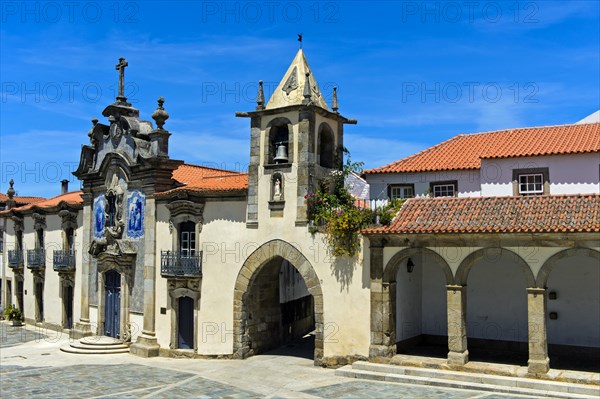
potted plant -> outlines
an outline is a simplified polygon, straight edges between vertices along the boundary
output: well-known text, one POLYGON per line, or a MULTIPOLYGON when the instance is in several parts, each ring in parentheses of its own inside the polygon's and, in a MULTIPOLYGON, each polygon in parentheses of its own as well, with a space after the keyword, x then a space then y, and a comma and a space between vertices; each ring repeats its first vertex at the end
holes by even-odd
POLYGON ((21 326, 22 324, 22 318, 23 320, 22 314, 19 308, 16 307, 11 304, 9 304, 6 308, 4 312, 5 316, 7 320, 12 321, 12 325, 15 326, 21 326))

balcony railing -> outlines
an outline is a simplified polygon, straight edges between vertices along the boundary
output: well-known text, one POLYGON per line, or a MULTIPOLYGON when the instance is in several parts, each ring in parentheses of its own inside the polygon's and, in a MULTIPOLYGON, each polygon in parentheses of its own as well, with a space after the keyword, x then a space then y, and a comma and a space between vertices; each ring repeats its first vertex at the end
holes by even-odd
POLYGON ((58 272, 67 272, 75 270, 75 251, 54 250, 53 255, 53 269, 58 272))
POLYGON ((23 265, 23 255, 21 250, 9 250, 8 253, 8 266, 11 268, 21 268, 23 265))
POLYGON ((182 277, 197 278, 202 276, 202 254, 194 255, 183 254, 178 252, 166 251, 161 251, 161 275, 164 277, 182 277))
POLYGON ((37 269, 45 267, 45 251, 42 249, 35 249, 31 250, 27 250, 27 267, 30 269, 37 269))

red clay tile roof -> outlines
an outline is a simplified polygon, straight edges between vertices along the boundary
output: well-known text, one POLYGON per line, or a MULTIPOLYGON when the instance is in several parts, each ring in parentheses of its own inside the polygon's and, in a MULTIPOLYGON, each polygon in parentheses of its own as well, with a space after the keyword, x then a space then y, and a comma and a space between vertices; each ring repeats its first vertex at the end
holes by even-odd
POLYGON ((481 159, 490 158, 502 158, 600 152, 600 122, 589 124, 579 124, 511 129, 484 133, 458 135, 450 139, 411 156, 381 167, 367 170, 363 173, 388 173, 480 169, 481 159))
POLYGON ((83 200, 81 196, 82 191, 75 191, 56 196, 48 199, 42 199, 39 201, 25 205, 16 207, 6 211, 0 212, 0 214, 15 212, 22 212, 32 210, 45 210, 61 206, 62 205, 69 205, 72 207, 79 207, 83 204, 83 200))
POLYGON ((189 164, 183 164, 176 169, 173 173, 173 178, 183 186, 157 194, 159 197, 168 195, 175 192, 185 191, 199 193, 223 193, 247 190, 248 184, 248 174, 244 173, 221 169, 189 164))
POLYGON ((413 198, 406 201, 390 226, 367 229, 362 232, 366 234, 408 234, 431 233, 530 233, 561 232, 600 232, 600 195, 596 194, 577 195, 557 195, 535 196, 497 197, 426 198, 413 198))
MULTIPOLYGON (((16 201, 17 205, 22 205, 36 203, 46 199, 42 197, 19 196, 14 196, 13 199, 16 201)), ((0 203, 4 203, 4 202, 8 201, 8 196, 4 194, 0 193, 0 203)))

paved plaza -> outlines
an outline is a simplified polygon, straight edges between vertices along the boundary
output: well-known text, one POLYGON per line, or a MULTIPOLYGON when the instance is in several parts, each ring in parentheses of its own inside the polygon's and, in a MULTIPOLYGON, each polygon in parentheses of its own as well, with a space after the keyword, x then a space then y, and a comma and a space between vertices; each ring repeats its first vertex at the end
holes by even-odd
POLYGON ((472 390, 442 388, 405 384, 364 381, 336 376, 333 370, 314 367, 311 360, 307 358, 305 348, 288 348, 242 360, 210 360, 159 358, 146 359, 127 354, 105 355, 77 355, 64 353, 59 350, 60 346, 68 344, 69 338, 64 334, 27 327, 12 327, 6 322, 0 322, 0 396, 7 398, 239 398, 401 398, 495 399, 524 398, 528 396, 497 394, 472 390))

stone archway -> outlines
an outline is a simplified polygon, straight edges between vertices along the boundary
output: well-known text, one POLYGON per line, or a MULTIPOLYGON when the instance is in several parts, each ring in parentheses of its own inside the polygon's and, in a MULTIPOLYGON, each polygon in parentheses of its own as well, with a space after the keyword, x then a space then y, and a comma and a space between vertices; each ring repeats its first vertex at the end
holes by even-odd
POLYGON ((468 342, 468 351, 470 360, 483 361, 521 365, 527 364, 528 357, 531 320, 529 312, 528 289, 535 287, 534 274, 526 261, 516 253, 506 248, 490 247, 476 250, 468 255, 461 263, 456 271, 455 280, 458 288, 462 290, 461 302, 464 304, 460 311, 464 324, 463 335, 465 351, 468 342))
POLYGON ((545 305, 539 313, 540 319, 538 325, 545 327, 545 336, 547 343, 547 357, 552 368, 596 372, 600 371, 598 360, 600 356, 600 252, 587 248, 569 248, 561 251, 552 256, 544 263, 537 276, 538 288, 543 294, 545 305))
POLYGON ((545 288, 547 284, 548 278, 555 265, 564 259, 576 256, 582 256, 589 257, 596 260, 600 265, 600 252, 587 248, 571 248, 559 252, 549 258, 542 266, 537 274, 536 285, 539 288, 545 288))
POLYGON ((527 287, 535 287, 536 285, 535 278, 531 269, 525 260, 520 256, 514 252, 505 248, 491 247, 477 250, 467 256, 461 263, 456 271, 455 280, 457 285, 466 285, 468 276, 469 273, 474 264, 483 259, 493 260, 501 258, 503 256, 510 256, 514 262, 518 264, 523 272, 527 282, 527 287))
POLYGON ((245 358, 255 354, 251 344, 251 327, 250 315, 248 311, 249 291, 267 264, 278 258, 286 260, 292 264, 302 277, 310 294, 313 298, 314 306, 315 333, 314 352, 314 359, 315 365, 321 365, 323 357, 323 296, 319 279, 311 264, 303 254, 289 243, 281 240, 272 240, 262 245, 249 256, 244 263, 236 279, 234 294, 234 348, 234 357, 245 358))
POLYGON ((443 325, 440 330, 447 336, 446 301, 446 286, 453 284, 454 278, 451 269, 442 256, 428 248, 407 248, 396 253, 388 262, 385 267, 382 280, 384 300, 387 304, 388 314, 384 314, 384 333, 388 338, 389 346, 388 353, 393 354, 400 353, 404 350, 412 350, 425 344, 431 344, 434 340, 436 345, 428 345, 428 350, 440 343, 441 334, 424 334, 423 329, 423 323, 419 311, 418 320, 418 326, 406 320, 397 314, 405 315, 400 305, 404 303, 404 307, 411 305, 399 300, 405 293, 401 291, 409 287, 402 286, 404 280, 400 281, 400 287, 398 287, 398 277, 404 265, 405 269, 409 258, 414 264, 414 272, 405 270, 408 276, 416 275, 424 280, 417 282, 420 294, 414 298, 419 304, 418 308, 422 309, 422 301, 426 297, 422 291, 423 281, 430 284, 437 277, 440 281, 440 292, 436 292, 440 303, 429 305, 429 311, 433 308, 439 310, 439 304, 443 301, 442 311, 435 314, 443 316, 443 325), (429 272, 426 277, 422 274, 426 268, 429 272), (404 335, 411 336, 406 340, 404 335), (434 270, 429 270, 432 265, 434 270))

